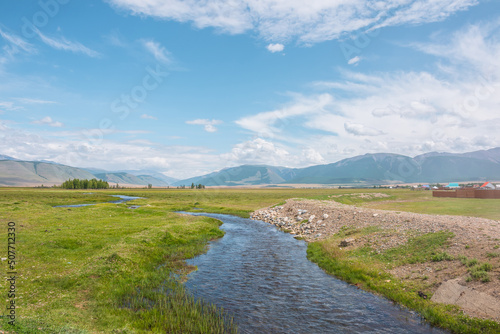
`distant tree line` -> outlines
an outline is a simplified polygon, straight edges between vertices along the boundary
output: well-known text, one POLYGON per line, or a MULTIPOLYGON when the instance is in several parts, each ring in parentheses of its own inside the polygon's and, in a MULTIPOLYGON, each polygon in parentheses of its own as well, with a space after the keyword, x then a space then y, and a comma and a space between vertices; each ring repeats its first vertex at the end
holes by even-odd
POLYGON ((93 179, 89 180, 85 179, 82 180, 78 179, 72 179, 65 181, 61 186, 61 188, 66 189, 109 189, 110 187, 108 182, 101 180, 93 179))
MULTIPOLYGON (((205 185, 201 184, 194 185, 196 184, 192 183, 190 187, 192 189, 205 189, 205 185)), ((181 185, 176 187, 179 189, 186 189, 186 186, 185 185, 181 185)))

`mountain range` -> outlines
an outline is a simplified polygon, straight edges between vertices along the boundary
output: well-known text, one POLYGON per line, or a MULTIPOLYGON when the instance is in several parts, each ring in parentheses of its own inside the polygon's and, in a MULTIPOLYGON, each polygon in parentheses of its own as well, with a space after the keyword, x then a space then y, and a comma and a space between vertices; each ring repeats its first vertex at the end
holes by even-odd
POLYGON ((491 149, 458 154, 433 152, 420 155, 413 158, 402 155, 386 153, 367 154, 346 159, 330 164, 312 166, 304 168, 292 168, 262 165, 248 165, 226 168, 216 172, 183 180, 178 180, 151 170, 132 170, 110 171, 99 169, 71 167, 45 161, 23 161, 0 154, 0 186, 9 186, 46 185, 59 184, 68 179, 73 178, 85 179, 96 178, 124 186, 144 186, 151 184, 156 187, 202 184, 208 186, 246 186, 308 184, 341 185, 354 185, 365 186, 379 184, 414 183, 425 183, 500 180, 500 147, 491 149))

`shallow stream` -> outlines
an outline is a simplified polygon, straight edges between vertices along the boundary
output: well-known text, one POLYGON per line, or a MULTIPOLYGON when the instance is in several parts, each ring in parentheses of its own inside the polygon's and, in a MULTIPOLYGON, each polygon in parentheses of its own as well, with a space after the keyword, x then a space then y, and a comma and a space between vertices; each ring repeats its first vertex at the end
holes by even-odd
MULTIPOLYGON (((118 204, 137 199, 140 199, 141 197, 128 196, 124 195, 111 195, 109 196, 121 198, 118 200, 117 200, 106 202, 99 203, 85 204, 64 205, 54 206, 55 207, 80 207, 96 205, 96 204, 111 203, 118 204)), ((135 206, 134 209, 138 207, 139 206, 135 206)))
POLYGON ((446 332, 429 326, 418 315, 383 298, 356 288, 327 274, 315 264, 306 259, 307 243, 294 239, 292 235, 284 233, 267 223, 227 215, 183 212, 192 215, 213 217, 220 220, 224 223, 221 227, 226 233, 224 237, 211 243, 207 253, 187 261, 190 265, 196 265, 198 270, 190 274, 185 286, 194 296, 215 304, 233 315, 241 333, 442 333, 446 332))

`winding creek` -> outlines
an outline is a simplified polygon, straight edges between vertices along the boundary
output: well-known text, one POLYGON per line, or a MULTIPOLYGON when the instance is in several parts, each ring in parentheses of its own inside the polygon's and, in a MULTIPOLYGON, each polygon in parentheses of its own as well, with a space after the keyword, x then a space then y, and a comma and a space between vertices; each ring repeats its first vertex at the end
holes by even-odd
MULTIPOLYGON (((306 259, 307 243, 294 239, 292 235, 281 232, 274 226, 264 222, 227 215, 185 212, 179 213, 216 218, 223 222, 221 229, 225 231, 225 237, 211 242, 208 252, 188 260, 188 264, 197 266, 198 270, 190 274, 185 286, 194 296, 219 306, 233 316, 241 333, 392 333, 396 334, 409 333, 447 333, 424 323, 418 315, 383 298, 358 289, 327 274, 315 264, 306 259)), ((121 203, 140 198, 121 195, 111 195, 120 199, 109 203, 121 203)), ((96 204, 59 205, 58 207, 82 207, 96 204)))
MULTIPOLYGON (((108 196, 120 198, 119 200, 98 203, 86 204, 62 205, 56 206, 53 207, 77 207, 92 206, 98 204, 111 203, 118 204, 137 199, 140 199, 141 197, 130 196, 122 195, 110 195, 108 196)), ((138 208, 138 206, 134 206, 133 209, 138 208)))
POLYGON ((224 237, 211 243, 208 252, 187 261, 191 265, 197 266, 198 270, 190 274, 185 286, 195 296, 222 307, 228 312, 233 315, 241 333, 437 333, 446 333, 425 323, 415 313, 400 307, 385 299, 358 289, 327 274, 315 264, 306 259, 307 243, 295 239, 289 234, 284 233, 267 223, 227 215, 181 212, 187 214, 212 217, 220 220, 224 223, 221 227, 226 233, 224 237))

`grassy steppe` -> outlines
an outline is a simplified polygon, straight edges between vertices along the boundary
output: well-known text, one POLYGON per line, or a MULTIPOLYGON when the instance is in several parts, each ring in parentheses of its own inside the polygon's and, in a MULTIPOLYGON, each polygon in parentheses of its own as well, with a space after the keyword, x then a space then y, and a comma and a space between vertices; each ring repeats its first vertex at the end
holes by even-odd
MULTIPOLYGON (((156 189, 125 189, 88 192, 54 189, 0 188, 0 224, 2 228, 0 246, 6 250, 7 222, 15 221, 17 230, 16 249, 18 262, 17 297, 18 326, 15 330, 20 333, 139 333, 143 332, 214 333, 235 332, 235 326, 223 311, 200 301, 196 302, 183 289, 179 282, 189 270, 184 261, 205 251, 208 240, 222 237, 223 233, 218 227, 220 222, 213 219, 180 215, 172 211, 200 209, 205 212, 224 213, 247 217, 254 210, 280 203, 289 198, 305 198, 328 199, 355 205, 427 213, 470 215, 500 220, 500 213, 497 200, 454 199, 432 198, 430 192, 415 192, 406 190, 296 189, 206 189, 202 190, 156 189), (76 208, 53 208, 54 205, 106 202, 110 200, 109 193, 145 197, 126 204, 99 204, 95 206, 76 208), (383 192, 391 197, 365 201, 349 194, 361 192, 383 192), (143 206, 132 211, 127 208, 131 204, 143 206)), ((311 259, 319 263, 326 259, 336 261, 336 255, 315 242, 309 245, 311 259)), ((343 262, 344 269, 350 271, 361 258, 361 254, 343 262)), ((3 279, 0 283, 0 293, 5 294, 6 283, 3 279)), ((324 269, 347 280, 325 264, 324 269)), ((1 262, 2 272, 6 271, 6 262, 1 262)), ((370 289, 387 295, 382 289, 370 289)))

